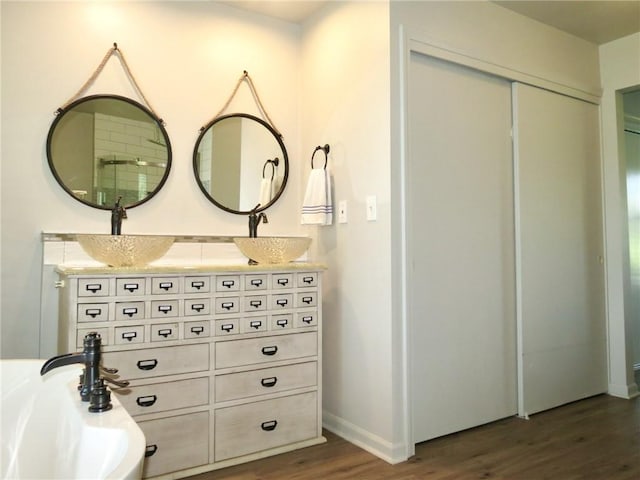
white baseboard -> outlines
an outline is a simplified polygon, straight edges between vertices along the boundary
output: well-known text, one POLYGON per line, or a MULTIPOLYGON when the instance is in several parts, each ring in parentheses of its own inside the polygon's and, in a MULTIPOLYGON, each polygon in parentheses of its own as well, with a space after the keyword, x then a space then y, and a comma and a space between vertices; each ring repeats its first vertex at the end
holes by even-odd
POLYGON ((390 464, 395 464, 403 462, 408 459, 406 446, 401 444, 393 444, 376 435, 361 428, 343 419, 323 410, 323 427, 335 434, 339 436, 390 464))
POLYGON ((633 384, 625 385, 609 384, 607 393, 612 396, 626 399, 630 399, 640 395, 637 383, 631 383, 633 384))

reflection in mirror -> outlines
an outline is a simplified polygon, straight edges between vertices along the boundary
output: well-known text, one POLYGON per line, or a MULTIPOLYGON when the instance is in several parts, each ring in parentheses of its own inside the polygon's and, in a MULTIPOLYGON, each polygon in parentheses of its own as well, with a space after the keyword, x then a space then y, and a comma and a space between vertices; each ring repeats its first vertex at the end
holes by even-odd
POLYGON ((122 207, 132 208, 148 200, 160 190, 167 178, 171 164, 171 148, 168 136, 160 120, 144 106, 128 98, 114 95, 96 95, 82 98, 59 110, 49 132, 47 143, 47 154, 49 165, 56 179, 65 190, 76 199, 90 206, 103 209, 110 209, 120 196, 122 207))
POLYGON ((246 114, 231 114, 216 118, 202 129, 194 149, 193 162, 196 179, 205 196, 217 206, 231 213, 247 214, 259 203, 258 211, 266 209, 278 199, 285 187, 288 175, 288 159, 286 150, 280 135, 267 123, 256 117, 246 114))

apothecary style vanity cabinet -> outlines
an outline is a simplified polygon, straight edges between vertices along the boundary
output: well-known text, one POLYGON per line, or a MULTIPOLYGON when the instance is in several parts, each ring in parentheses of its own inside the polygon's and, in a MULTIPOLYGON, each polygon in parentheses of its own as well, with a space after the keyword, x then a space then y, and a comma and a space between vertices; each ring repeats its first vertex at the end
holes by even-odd
POLYGON ((100 268, 58 268, 60 279, 60 321, 59 348, 61 352, 77 351, 88 331, 99 331, 103 340, 103 366, 118 369, 117 379, 131 382, 127 389, 112 389, 143 431, 147 440, 143 477, 179 478, 323 442, 321 414, 321 283, 322 265, 293 263, 279 266, 196 267, 162 267, 134 269, 100 268))

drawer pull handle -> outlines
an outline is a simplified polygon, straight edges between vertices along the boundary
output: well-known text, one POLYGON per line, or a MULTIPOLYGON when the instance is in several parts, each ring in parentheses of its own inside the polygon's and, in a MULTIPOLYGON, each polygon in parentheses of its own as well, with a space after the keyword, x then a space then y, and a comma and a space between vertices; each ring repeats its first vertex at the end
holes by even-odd
POLYGON ((130 292, 133 292, 139 289, 139 284, 135 283, 131 283, 127 284, 125 282, 124 287, 124 289, 130 292))
POLYGON ((123 312, 124 315, 128 315, 130 318, 134 315, 138 313, 138 311, 137 307, 132 307, 130 308, 124 308, 122 312, 123 312))
POLYGON ((276 354, 278 349, 278 347, 276 346, 266 346, 261 349, 263 355, 272 356, 276 354))
POLYGON ((159 284, 159 288, 164 290, 167 291, 173 288, 173 282, 162 282, 159 284))
POLYGON ((306 304, 311 304, 313 301, 313 297, 309 296, 305 297, 302 297, 302 302, 306 304))
POLYGON ((137 362, 137 367, 142 370, 150 370, 154 369, 157 365, 159 360, 155 359, 150 359, 152 360, 141 360, 137 362))
POLYGON ((285 307, 288 303, 288 300, 286 299, 278 299, 277 301, 276 299, 276 304, 281 307, 285 307))
POLYGON ((284 328, 285 327, 286 327, 288 323, 288 319, 279 319, 276 321, 276 325, 277 325, 284 328))
POLYGON ((262 325, 262 321, 251 321, 249 325, 250 325, 251 328, 259 329, 262 325))
POLYGON ((275 386, 277 382, 277 377, 271 377, 267 378, 263 378, 261 381, 261 386, 269 388, 275 386))
POLYGON ((234 303, 232 302, 223 302, 221 305, 222 308, 225 309, 230 310, 234 307, 234 303))
POLYGON ((122 333, 122 338, 127 340, 130 341, 137 337, 137 332, 133 331, 131 332, 126 332, 122 333))
POLYGON ((258 308, 262 305, 262 301, 260 300, 252 300, 248 303, 253 307, 258 308))
POLYGON ((101 290, 102 289, 102 285, 100 284, 87 284, 85 287, 86 290, 91 292, 92 293, 96 293, 96 292, 101 290))
POLYGON ((168 328, 170 329, 162 329, 158 330, 158 334, 159 336, 163 336, 164 338, 168 338, 172 333, 172 329, 168 328))
POLYGON ((222 286, 227 288, 231 288, 233 285, 234 287, 235 281, 233 280, 223 280, 222 282, 222 286))
POLYGON ((304 316, 303 318, 302 316, 302 321, 307 324, 309 324, 313 322, 313 317, 311 316, 304 316))
POLYGON ((146 396, 138 397, 136 401, 137 404, 142 407, 149 407, 153 405, 156 401, 158 396, 154 395, 149 395, 151 396, 146 396))
POLYGON ((165 314, 169 313, 172 309, 172 306, 170 305, 160 305, 157 310, 165 314))
POLYGON ((282 286, 286 286, 289 282, 289 279, 287 278, 279 278, 277 281, 278 284, 282 286))
POLYGON ((275 430, 276 427, 278 422, 276 421, 278 420, 270 420, 272 421, 267 421, 262 423, 261 426, 262 430, 267 431, 271 431, 275 430))
POLYGON ((222 324, 221 326, 221 330, 226 331, 224 332, 229 332, 233 330, 234 326, 233 324, 222 324))
POLYGON ((305 276, 307 277, 303 277, 302 282, 303 280, 303 283, 309 284, 309 285, 313 283, 313 277, 311 276, 305 276))
POLYGON ((202 326, 192 326, 190 330, 193 333, 197 335, 199 335, 204 332, 204 327, 202 326))
POLYGON ((191 283, 191 287, 196 289, 198 290, 204 287, 205 283, 204 281, 192 281, 191 283))
POLYGON ((191 309, 194 310, 199 313, 200 311, 204 310, 204 304, 200 303, 198 304, 193 304, 191 305, 191 309))
POLYGON ((250 282, 251 286, 258 287, 262 285, 263 281, 262 279, 252 279, 250 282))
POLYGON ((154 445, 147 445, 145 449, 145 455, 144 453, 145 458, 151 457, 152 456, 157 452, 158 448, 156 444, 152 444, 154 445))
POLYGON ((101 309, 97 308, 93 308, 95 309, 88 309, 85 311, 86 315, 93 317, 91 318, 96 318, 97 316, 101 314, 101 309))

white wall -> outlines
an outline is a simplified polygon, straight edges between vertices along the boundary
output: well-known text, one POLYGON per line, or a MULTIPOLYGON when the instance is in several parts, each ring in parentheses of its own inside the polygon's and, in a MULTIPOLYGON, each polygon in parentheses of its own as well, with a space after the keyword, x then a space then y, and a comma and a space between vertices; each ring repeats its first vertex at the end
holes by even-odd
MULTIPOLYGON (((122 230, 126 233, 161 233, 218 235, 247 234, 247 218, 226 213, 204 199, 192 174, 192 150, 200 129, 222 108, 245 68, 250 73, 266 110, 283 135, 291 160, 290 182, 279 202, 269 210, 269 224, 261 227, 261 234, 300 233, 298 213, 301 177, 308 158, 299 155, 299 26, 209 2, 1 2, 2 133, 2 357, 37 357, 40 307, 41 232, 107 232, 109 227, 109 212, 92 209, 72 199, 57 184, 48 167, 45 152, 46 135, 54 117, 52 113, 74 95, 93 72, 114 41, 118 43, 140 87, 158 115, 166 121, 173 150, 173 167, 165 187, 152 201, 130 210, 122 230)), ((129 84, 117 58, 112 58, 96 83, 87 93, 116 93, 139 99, 129 84)), ((260 116, 245 84, 227 112, 242 111, 260 116)))
POLYGON ((622 132, 624 123, 621 91, 640 86, 640 32, 600 46, 600 67, 603 89, 601 108, 604 163, 605 214, 607 269, 609 353, 609 393, 626 398, 637 394, 638 388, 633 377, 632 322, 640 322, 638 318, 632 318, 631 304, 626 193, 626 171, 625 158, 621 146, 623 141, 622 132))

